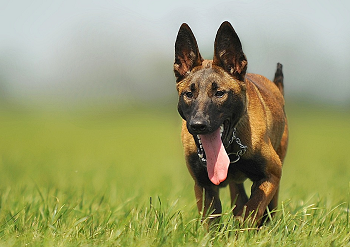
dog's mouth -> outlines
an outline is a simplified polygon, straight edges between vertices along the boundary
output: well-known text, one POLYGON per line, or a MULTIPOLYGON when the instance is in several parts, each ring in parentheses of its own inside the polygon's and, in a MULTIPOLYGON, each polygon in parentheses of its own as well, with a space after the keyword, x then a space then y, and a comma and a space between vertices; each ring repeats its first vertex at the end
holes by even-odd
MULTIPOLYGON (((196 135, 195 137, 195 141, 197 146, 197 152, 198 156, 203 163, 205 163, 207 162, 206 157, 205 150, 204 150, 200 135, 196 135)), ((223 142, 222 137, 224 131, 224 128, 223 123, 220 127, 220 137, 223 142)), ((202 134, 201 136, 203 136, 202 134)))
POLYGON ((226 180, 227 176, 228 169, 230 162, 228 155, 225 149, 225 146, 229 145, 229 142, 227 141, 230 128, 229 120, 225 120, 223 124, 219 128, 213 132, 208 134, 195 135, 194 139, 197 146, 197 152, 200 159, 202 163, 206 164, 209 178, 211 182, 217 185, 226 180), (226 145, 223 144, 226 143, 226 145))
MULTIPOLYGON (((224 147, 228 147, 231 143, 230 142, 230 137, 229 139, 230 134, 229 133, 233 131, 231 130, 230 129, 230 122, 227 118, 220 126, 220 137, 224 147)), ((200 159, 203 163, 206 163, 206 156, 200 136, 204 136, 202 135, 194 135, 194 139, 197 147, 197 152, 200 159)))

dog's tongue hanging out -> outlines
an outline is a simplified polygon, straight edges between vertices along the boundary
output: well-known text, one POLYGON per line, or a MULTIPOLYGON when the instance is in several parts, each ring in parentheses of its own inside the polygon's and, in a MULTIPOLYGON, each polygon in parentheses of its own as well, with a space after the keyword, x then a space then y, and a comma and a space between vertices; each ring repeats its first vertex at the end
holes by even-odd
POLYGON ((213 184, 218 185, 226 179, 230 162, 229 158, 221 140, 220 132, 220 128, 213 133, 204 135, 200 135, 201 141, 203 145, 206 156, 207 164, 207 170, 209 178, 213 184))

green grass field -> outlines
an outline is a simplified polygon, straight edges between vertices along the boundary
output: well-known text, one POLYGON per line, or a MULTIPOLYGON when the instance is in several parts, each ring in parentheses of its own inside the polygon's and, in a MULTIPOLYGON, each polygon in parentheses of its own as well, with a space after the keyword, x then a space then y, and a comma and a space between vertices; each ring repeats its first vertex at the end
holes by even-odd
POLYGON ((220 224, 208 233, 201 222, 196 210, 192 180, 185 166, 180 139, 180 120, 175 107, 167 109, 133 108, 126 110, 111 109, 68 111, 0 111, 0 246, 215 246, 350 246, 350 224, 349 220, 350 186, 350 113, 312 107, 291 107, 287 109, 290 126, 290 141, 281 184, 279 209, 273 221, 258 230, 249 228, 234 221, 230 212, 228 189, 221 191, 224 211, 220 224))

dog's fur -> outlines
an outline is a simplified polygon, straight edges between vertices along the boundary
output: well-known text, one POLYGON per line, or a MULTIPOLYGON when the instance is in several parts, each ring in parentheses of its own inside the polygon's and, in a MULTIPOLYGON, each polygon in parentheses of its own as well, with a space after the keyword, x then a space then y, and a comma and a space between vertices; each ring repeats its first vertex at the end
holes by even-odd
MULTIPOLYGON (((183 119, 182 132, 182 139, 187 167, 195 182, 194 188, 199 212, 205 214, 219 215, 222 211, 219 196, 219 187, 229 185, 234 215, 245 218, 249 215, 253 221, 259 224, 262 220, 267 207, 271 211, 277 208, 279 185, 282 172, 282 164, 286 154, 288 139, 288 129, 284 106, 282 65, 278 63, 274 83, 261 75, 247 73, 247 59, 243 52, 240 40, 229 22, 225 22, 220 26, 215 39, 213 60, 204 60, 200 54, 195 37, 187 24, 182 24, 179 30, 175 45, 175 55, 174 70, 177 90, 179 95, 178 110, 183 119), (247 146, 246 153, 240 157, 239 162, 229 164, 227 178, 216 185, 209 179, 206 164, 197 156, 198 142, 197 135, 209 134, 218 129, 222 124, 224 128, 221 139, 228 155, 237 152, 240 148, 236 142, 230 142, 234 128, 238 129, 235 134, 240 138, 242 144, 247 146), (243 183, 247 177, 253 182, 250 199, 246 194, 243 183)), ((237 157, 230 157, 231 161, 237 157)))

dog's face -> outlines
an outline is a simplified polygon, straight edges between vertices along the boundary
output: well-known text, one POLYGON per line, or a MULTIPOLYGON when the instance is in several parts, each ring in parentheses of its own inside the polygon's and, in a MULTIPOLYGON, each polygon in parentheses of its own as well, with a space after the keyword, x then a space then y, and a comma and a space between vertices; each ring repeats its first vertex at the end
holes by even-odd
POLYGON ((188 131, 194 136, 212 133, 217 129, 221 128, 223 144, 227 145, 232 135, 233 127, 237 122, 243 113, 245 108, 245 90, 244 83, 233 78, 220 67, 211 65, 209 61, 208 67, 199 66, 191 71, 185 79, 178 83, 177 88, 179 95, 178 110, 180 114, 186 121, 188 131))
POLYGON ((228 22, 224 22, 219 29, 215 41, 214 56, 214 60, 203 60, 199 52, 196 40, 190 28, 185 24, 182 25, 179 31, 175 45, 175 57, 174 70, 177 81, 177 88, 179 95, 178 110, 181 116, 186 122, 188 131, 194 136, 197 145, 199 145, 198 136, 212 133, 220 129, 222 135, 221 139, 226 147, 228 145, 235 125, 244 112, 246 97, 244 78, 247 66, 247 61, 244 54, 238 37, 232 27, 228 22))

